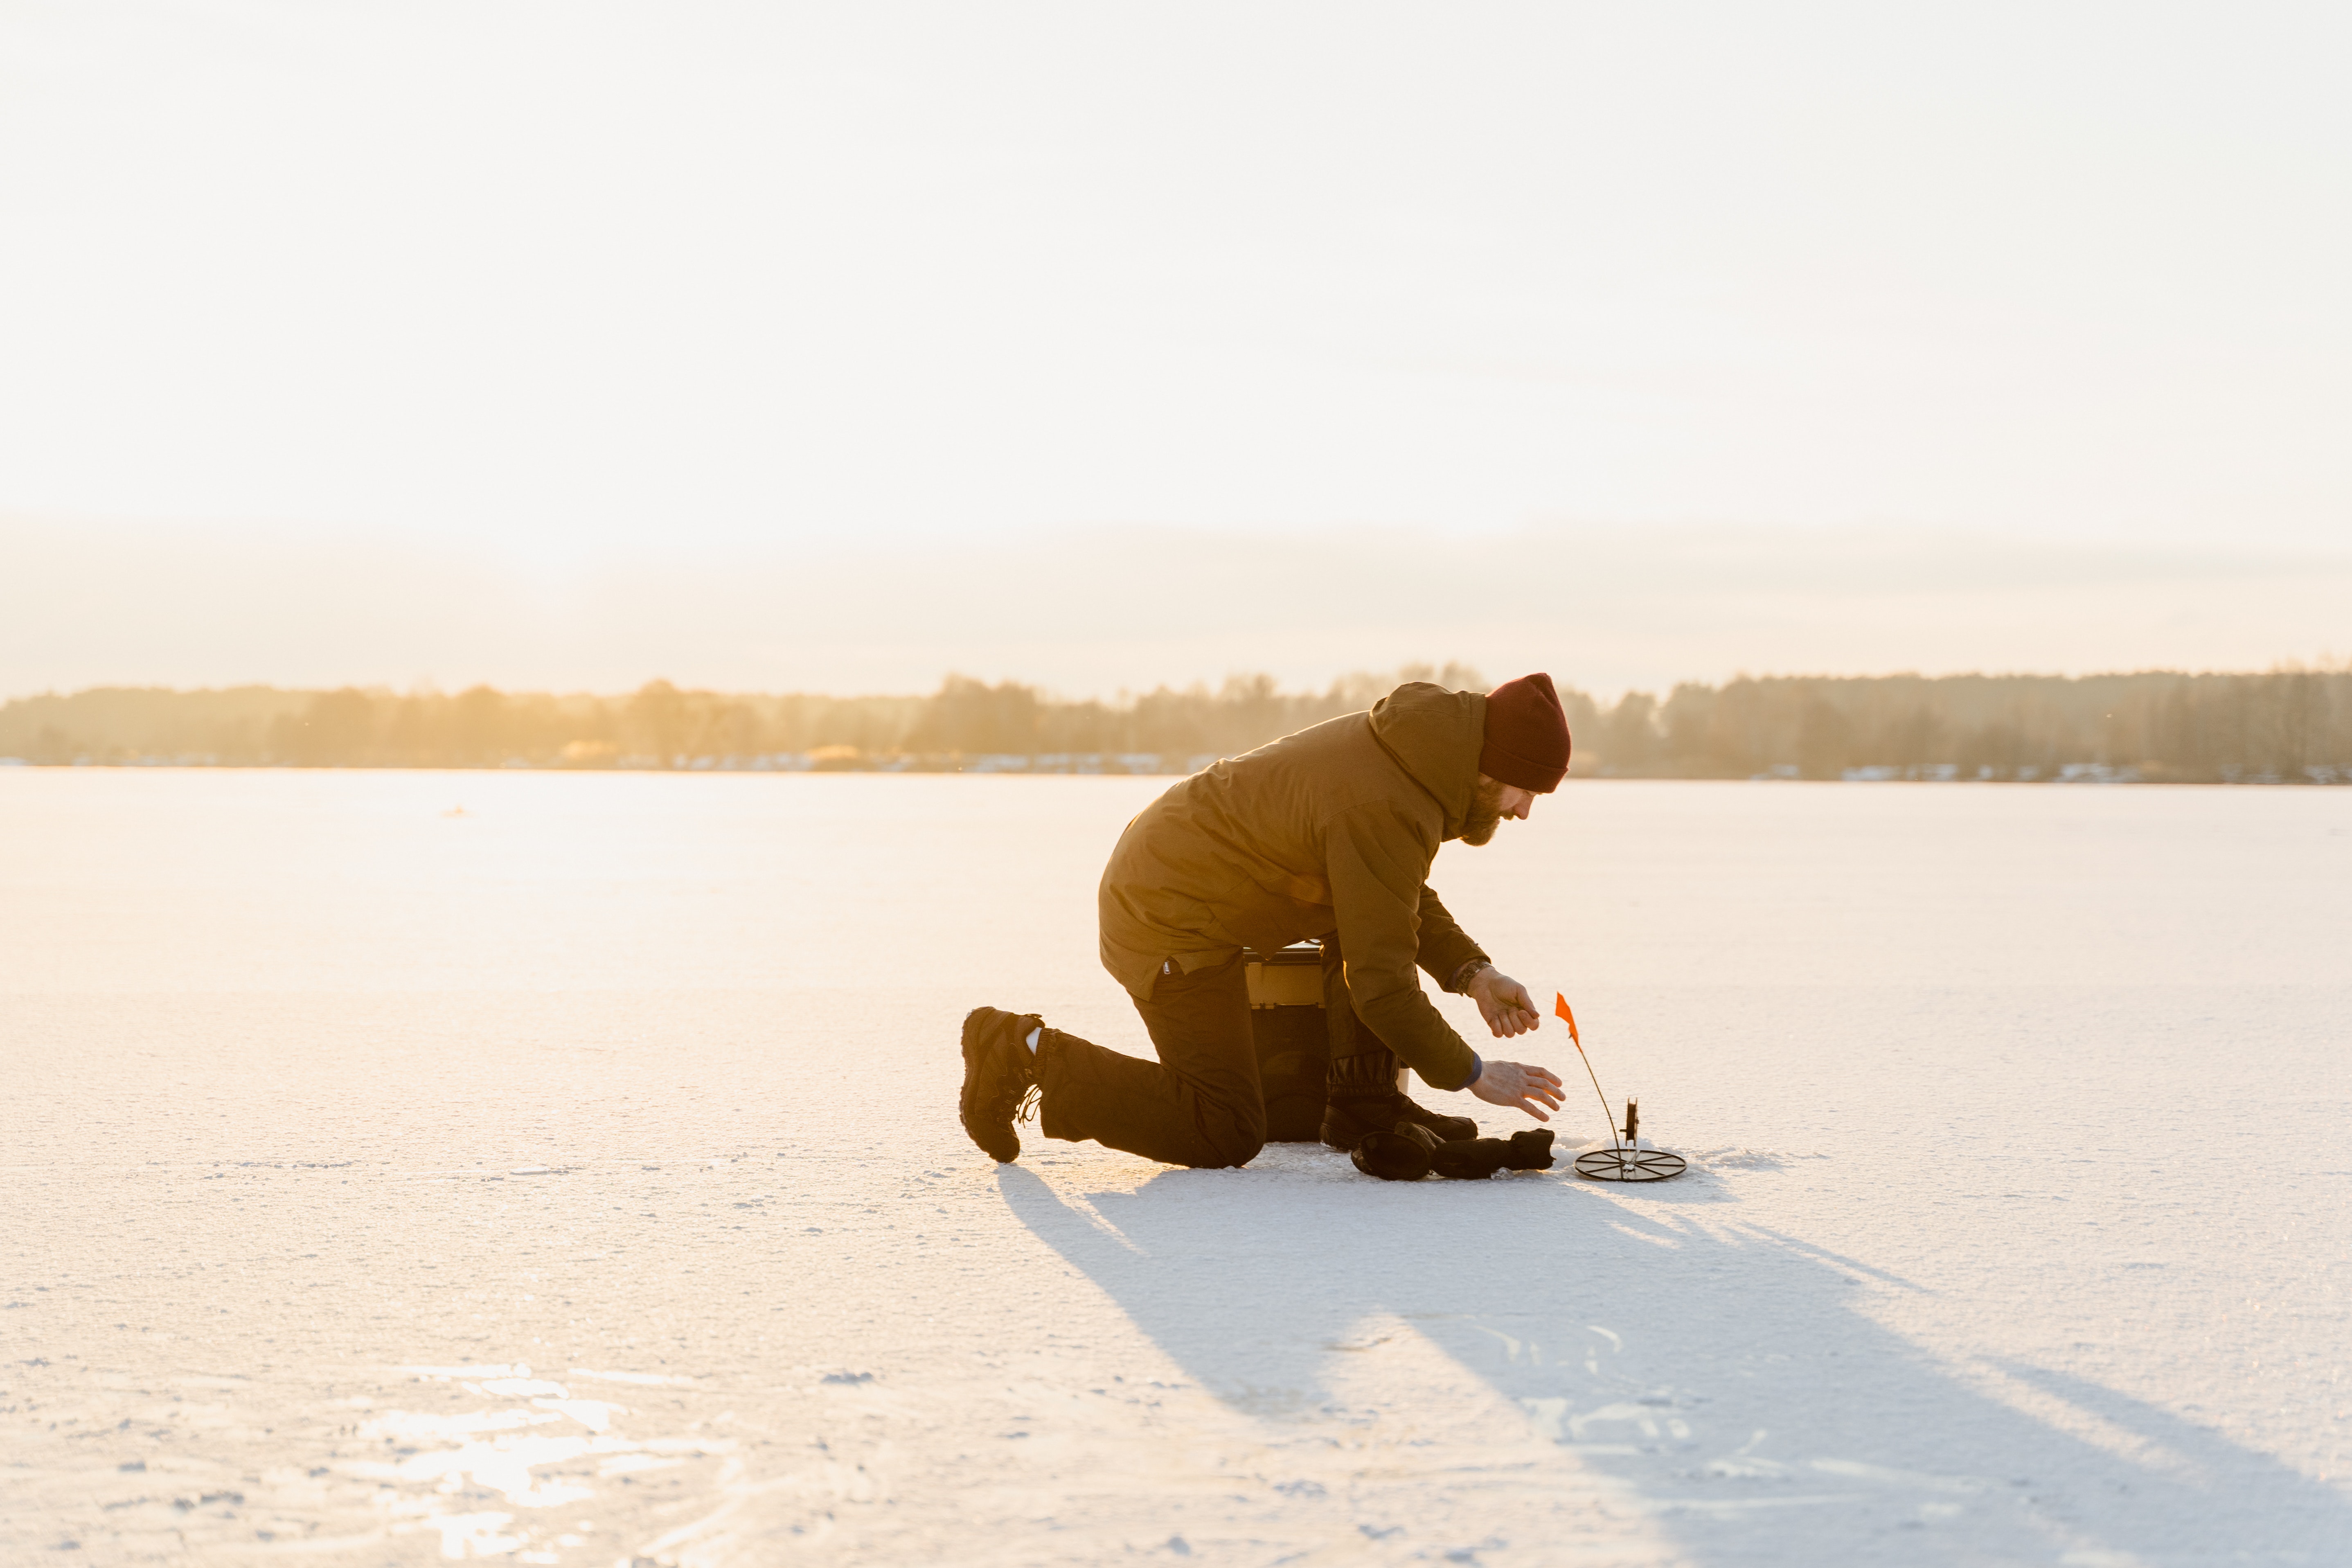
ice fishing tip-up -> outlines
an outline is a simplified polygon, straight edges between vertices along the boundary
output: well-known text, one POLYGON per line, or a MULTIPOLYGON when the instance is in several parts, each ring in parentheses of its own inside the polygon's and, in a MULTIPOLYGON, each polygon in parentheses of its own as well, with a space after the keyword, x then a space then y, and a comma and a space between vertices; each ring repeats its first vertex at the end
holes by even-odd
POLYGON ((1604 1123, 1612 1135, 1608 1147, 1584 1151, 1574 1158, 1577 1173, 1589 1179, 1639 1182, 1664 1180, 1682 1173, 1687 1167, 1682 1157, 1668 1151, 1641 1149, 1638 1139, 1639 1115, 1637 1100, 1628 1099, 1621 1137, 1580 1037, 1574 1016, 1563 994, 1556 993, 1556 1014, 1564 1020, 1603 1109, 1604 1123))

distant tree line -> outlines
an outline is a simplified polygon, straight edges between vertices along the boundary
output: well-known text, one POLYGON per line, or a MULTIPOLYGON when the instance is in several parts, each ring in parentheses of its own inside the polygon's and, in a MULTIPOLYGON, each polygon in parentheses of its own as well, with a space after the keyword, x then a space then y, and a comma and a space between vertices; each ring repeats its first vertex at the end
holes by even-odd
POLYGON ((2257 674, 2146 672, 2075 678, 2013 676, 1737 679, 1720 687, 1691 683, 1675 686, 1662 704, 1648 693, 1630 692, 1598 719, 1590 751, 1593 772, 1621 776, 1841 778, 1857 773, 1877 777, 2042 780, 2070 776, 2132 778, 2147 782, 2352 782, 2352 669, 2283 668, 2257 674))
POLYGON ((110 688, 16 700, 0 706, 0 755, 41 764, 166 763, 252 766, 682 768, 736 765, 953 769, 981 759, 1121 757, 1153 772, 1201 756, 1235 753, 1322 719, 1366 708, 1402 679, 1438 679, 1463 689, 1481 686, 1475 670, 1450 665, 1344 677, 1319 693, 1285 693, 1266 675, 1232 677, 1219 688, 1161 689, 1116 700, 1057 701, 1034 687, 950 676, 930 697, 738 694, 684 689, 660 679, 623 697, 502 692, 484 685, 454 694, 345 688, 320 692, 251 687, 215 690, 110 688))
MULTIPOLYGON (((0 756, 37 763, 165 763, 277 766, 625 768, 769 767, 795 769, 1184 771, 1338 714, 1363 710, 1402 679, 1482 690, 1476 671, 1454 665, 1344 677, 1320 691, 1284 692, 1264 674, 1107 700, 1059 700, 1033 687, 951 676, 929 697, 732 694, 680 689, 659 679, 623 697, 466 691, 101 689, 17 700, 0 707, 0 756)), ((1723 685, 1679 684, 1663 700, 1636 690, 1606 708, 1564 687, 1579 774, 1631 777, 1937 778, 2016 780, 2088 777, 2188 782, 2352 782, 2352 670, 2286 668, 2264 673, 1736 679, 1723 685)))

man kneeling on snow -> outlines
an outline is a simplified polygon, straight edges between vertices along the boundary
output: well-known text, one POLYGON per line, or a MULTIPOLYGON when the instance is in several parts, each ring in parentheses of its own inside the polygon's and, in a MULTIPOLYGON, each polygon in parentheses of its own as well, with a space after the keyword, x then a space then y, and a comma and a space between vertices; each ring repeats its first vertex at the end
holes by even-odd
POLYGON ((1553 792, 1568 769, 1571 738, 1549 676, 1538 672, 1480 695, 1417 682, 1402 685, 1370 710, 1316 725, 1177 783, 1128 825, 1099 885, 1100 957, 1135 1000, 1160 1060, 1130 1058, 1043 1025, 1039 1016, 977 1007, 963 1023, 961 1119, 976 1144, 1002 1163, 1019 1155, 1014 1119, 1034 1089, 1047 1138, 1089 1140, 1176 1165, 1244 1166, 1261 1151, 1265 1131, 1244 955, 1321 937, 1333 1043, 1322 1141, 1343 1150, 1402 1122, 1418 1122, 1444 1140, 1475 1137, 1475 1122, 1426 1111, 1402 1093, 1399 1058, 1430 1084, 1544 1119, 1560 1102, 1560 1079, 1542 1067, 1480 1059, 1421 991, 1415 963, 1446 990, 1472 996, 1496 1038, 1536 1030, 1540 1019, 1525 987, 1499 972, 1454 922, 1426 879, 1443 841, 1486 845, 1503 818, 1528 818, 1535 795, 1553 792))

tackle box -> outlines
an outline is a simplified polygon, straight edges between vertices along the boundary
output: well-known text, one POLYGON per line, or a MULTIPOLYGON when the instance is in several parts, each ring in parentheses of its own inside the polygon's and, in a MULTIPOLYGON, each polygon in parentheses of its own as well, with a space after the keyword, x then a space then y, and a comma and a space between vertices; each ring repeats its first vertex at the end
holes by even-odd
POLYGON ((1317 1142, 1325 1108, 1329 1042, 1325 1000, 1323 961, 1319 946, 1307 942, 1267 952, 1249 952, 1245 964, 1255 1053, 1266 1116, 1267 1142, 1317 1142))

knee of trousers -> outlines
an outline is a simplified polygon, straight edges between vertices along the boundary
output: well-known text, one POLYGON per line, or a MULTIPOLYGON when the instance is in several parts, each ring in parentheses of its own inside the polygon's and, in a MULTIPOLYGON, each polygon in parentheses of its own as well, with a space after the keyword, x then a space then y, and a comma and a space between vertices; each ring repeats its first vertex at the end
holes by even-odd
POLYGON ((1204 1141, 1213 1157, 1195 1168, 1235 1168, 1248 1164, 1262 1151, 1265 1139, 1265 1120, 1262 1107, 1251 1111, 1240 1111, 1202 1129, 1204 1141))
POLYGON ((1201 1161, 1191 1168, 1202 1169, 1237 1168, 1247 1165, 1263 1150, 1263 1138, 1220 1138, 1210 1141, 1213 1158, 1201 1161))

